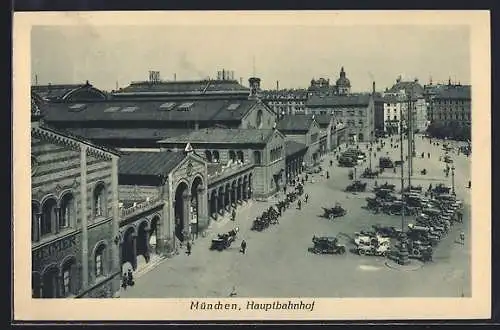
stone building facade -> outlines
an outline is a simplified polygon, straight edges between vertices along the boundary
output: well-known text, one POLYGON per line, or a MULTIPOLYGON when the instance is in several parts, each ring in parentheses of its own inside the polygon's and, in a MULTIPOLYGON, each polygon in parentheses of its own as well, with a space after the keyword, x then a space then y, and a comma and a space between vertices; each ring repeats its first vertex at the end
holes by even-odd
POLYGON ((95 145, 80 138, 70 136, 43 126, 37 121, 32 121, 31 136, 32 204, 32 296, 36 298, 103 297, 111 297, 119 290, 120 284, 119 252, 116 242, 119 228, 118 201, 118 155, 115 151, 95 145))

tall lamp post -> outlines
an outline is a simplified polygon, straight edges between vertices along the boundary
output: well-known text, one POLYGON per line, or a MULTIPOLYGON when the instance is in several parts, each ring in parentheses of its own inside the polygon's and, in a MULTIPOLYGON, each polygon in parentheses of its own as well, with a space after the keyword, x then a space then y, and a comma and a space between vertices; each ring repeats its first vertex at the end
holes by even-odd
POLYGON ((372 147, 370 147, 369 150, 369 163, 370 173, 372 170, 372 147))
POLYGON ((454 174, 455 167, 453 163, 451 168, 452 172, 452 194, 455 195, 456 195, 455 190, 454 174))

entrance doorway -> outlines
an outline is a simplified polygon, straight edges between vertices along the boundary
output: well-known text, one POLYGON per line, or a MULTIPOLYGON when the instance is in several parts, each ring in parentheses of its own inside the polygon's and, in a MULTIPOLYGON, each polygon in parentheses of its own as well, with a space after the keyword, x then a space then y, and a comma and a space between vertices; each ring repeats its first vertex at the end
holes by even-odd
POLYGON ((175 217, 175 235, 182 243, 185 239, 184 234, 184 222, 186 210, 185 201, 188 195, 189 191, 187 184, 182 181, 178 186, 175 193, 175 209, 174 213, 175 217))

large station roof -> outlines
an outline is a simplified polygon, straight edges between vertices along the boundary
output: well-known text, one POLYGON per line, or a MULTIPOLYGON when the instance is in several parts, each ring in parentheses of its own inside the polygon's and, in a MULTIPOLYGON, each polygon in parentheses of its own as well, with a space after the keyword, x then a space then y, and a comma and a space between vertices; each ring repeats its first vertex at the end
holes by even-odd
POLYGON ((186 143, 194 143, 198 144, 202 143, 223 144, 266 144, 272 136, 274 131, 273 129, 238 129, 204 128, 206 129, 195 130, 191 132, 159 141, 159 143, 169 144, 186 143))
POLYGON ((130 152, 121 156, 118 163, 118 171, 120 175, 164 175, 168 173, 186 157, 186 153, 182 151, 177 152, 169 151, 165 151, 163 152, 130 152))

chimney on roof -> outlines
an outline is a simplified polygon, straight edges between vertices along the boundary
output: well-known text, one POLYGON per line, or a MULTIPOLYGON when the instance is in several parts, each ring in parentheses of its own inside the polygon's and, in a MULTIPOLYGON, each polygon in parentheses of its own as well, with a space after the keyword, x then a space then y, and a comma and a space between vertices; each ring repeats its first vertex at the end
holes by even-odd
POLYGON ((174 83, 176 80, 176 73, 174 73, 174 83))
POLYGON ((184 150, 185 153, 190 153, 194 150, 193 149, 190 143, 187 143, 187 144, 184 150))
POLYGON ((89 86, 90 84, 88 80, 86 80, 86 85, 89 86))
POLYGON ((279 91, 279 81, 276 81, 276 90, 279 91))
POLYGON ((375 86, 375 81, 373 81, 372 84, 372 93, 375 94, 375 89, 376 91, 375 86))
POLYGON ((35 86, 39 85, 38 84, 38 76, 39 75, 35 74, 35 86))
POLYGON ((242 77, 240 77, 240 85, 242 85, 242 77))

